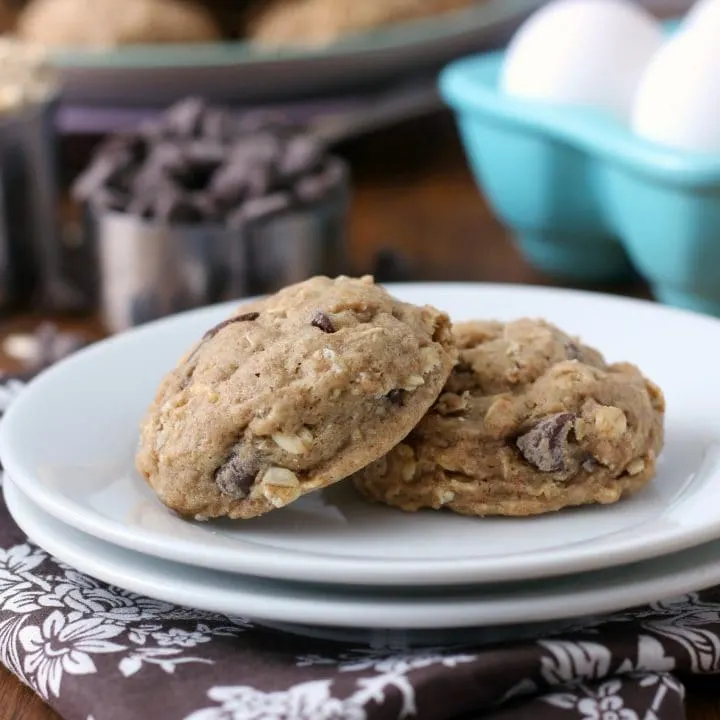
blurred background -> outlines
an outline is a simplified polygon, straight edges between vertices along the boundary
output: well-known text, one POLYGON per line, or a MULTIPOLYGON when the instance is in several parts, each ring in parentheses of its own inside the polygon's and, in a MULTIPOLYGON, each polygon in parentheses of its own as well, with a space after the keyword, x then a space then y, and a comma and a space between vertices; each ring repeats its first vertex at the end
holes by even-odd
MULTIPOLYGON (((0 185, 0 367, 11 373, 30 373, 90 341, 184 309, 273 290, 318 273, 374 274, 381 281, 483 281, 565 285, 653 298, 663 283, 637 267, 637 252, 614 239, 608 250, 575 252, 588 229, 563 225, 562 238, 571 250, 548 250, 548 231, 539 220, 522 220, 505 200, 501 186, 510 183, 523 218, 535 199, 520 194, 521 178, 530 176, 545 206, 575 202, 571 186, 553 185, 530 172, 531 151, 492 140, 491 129, 510 112, 504 106, 491 117, 475 117, 484 100, 472 98, 473 110, 439 90, 438 76, 458 59, 496 57, 544 1, 535 0, 185 0, 0 0, 0 185), (484 150, 508 146, 508 154, 491 158, 484 150)), ((691 2, 662 0, 635 3, 659 18, 683 16, 691 2)), ((680 167, 673 151, 646 150, 642 160, 664 170, 680 167)), ((563 157, 548 162, 552 177, 583 150, 567 139, 563 157)), ((639 161, 622 130, 618 140, 599 144, 639 161)), ((719 307, 703 288, 713 277, 691 287, 713 313, 719 307)), ((616 223, 592 217, 605 234, 616 234, 616 223)))

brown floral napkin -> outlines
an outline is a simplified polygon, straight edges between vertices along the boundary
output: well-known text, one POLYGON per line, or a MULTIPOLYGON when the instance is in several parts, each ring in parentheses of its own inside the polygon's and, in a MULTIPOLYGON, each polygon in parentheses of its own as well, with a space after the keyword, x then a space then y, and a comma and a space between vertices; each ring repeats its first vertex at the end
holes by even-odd
MULTIPOLYGON (((524 642, 486 647, 463 646, 404 649, 356 647, 298 637, 264 629, 242 618, 242 606, 235 618, 174 606, 104 584, 69 567, 27 540, 0 500, 0 661, 69 720, 395 720, 470 720, 481 716, 507 720, 555 718, 573 720, 679 720, 685 717, 683 678, 720 672, 720 588, 662 602, 578 626, 561 634, 524 642)), ((0 385, 0 414, 22 388, 22 382, 8 379, 0 385)))

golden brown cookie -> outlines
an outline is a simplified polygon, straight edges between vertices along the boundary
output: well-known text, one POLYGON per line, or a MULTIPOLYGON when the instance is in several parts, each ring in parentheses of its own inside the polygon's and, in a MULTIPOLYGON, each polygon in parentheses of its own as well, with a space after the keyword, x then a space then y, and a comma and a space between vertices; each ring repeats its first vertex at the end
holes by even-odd
POLYGON ((348 33, 363 31, 400 21, 430 16, 459 9, 472 4, 472 0, 349 0, 275 0, 262 4, 251 13, 247 28, 248 36, 257 42, 272 45, 319 45, 329 43, 348 33))
POLYGON ((607 364, 599 352, 580 343, 546 322, 524 319, 509 323, 473 322, 456 325, 454 330, 460 358, 437 402, 410 435, 387 455, 359 472, 354 479, 357 488, 370 499, 410 511, 446 508, 462 514, 478 516, 497 515, 528 516, 591 503, 611 503, 642 488, 654 475, 657 456, 663 444, 664 399, 660 390, 628 363, 607 364))
POLYGON ((162 383, 142 428, 136 466, 164 503, 182 515, 203 519, 221 516, 246 519, 286 505, 304 494, 343 479, 384 454, 405 437, 435 401, 456 360, 448 316, 430 307, 418 307, 397 301, 368 277, 360 279, 317 277, 285 289, 271 297, 239 307, 237 314, 209 331, 162 383))
POLYGON ((216 41, 222 36, 210 12, 200 4, 191 0, 33 0, 19 17, 18 30, 20 38, 29 42, 50 47, 68 47, 109 48, 126 45, 150 43, 183 43, 216 41))
POLYGON ((0 35, 5 34, 12 33, 15 29, 20 11, 23 3, 18 0, 0 0, 0 35))

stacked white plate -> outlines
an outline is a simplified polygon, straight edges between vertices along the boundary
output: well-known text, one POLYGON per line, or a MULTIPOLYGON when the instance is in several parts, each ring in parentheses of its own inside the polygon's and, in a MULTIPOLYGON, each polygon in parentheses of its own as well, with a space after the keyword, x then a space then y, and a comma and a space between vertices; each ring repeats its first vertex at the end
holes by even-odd
POLYGON ((391 286, 393 294, 412 303, 430 303, 449 312, 454 319, 543 317, 602 350, 608 359, 633 361, 665 391, 668 405, 666 443, 655 480, 642 492, 613 506, 591 507, 527 519, 473 519, 442 512, 409 514, 365 502, 347 482, 303 498, 288 507, 249 521, 185 522, 162 506, 133 467, 139 423, 162 376, 205 330, 225 318, 233 305, 198 310, 145 326, 89 348, 45 372, 18 397, 0 427, 0 456, 8 474, 3 490, 12 515, 33 540, 64 561, 107 582, 163 600, 252 619, 292 631, 353 640, 401 637, 410 642, 496 639, 563 625, 566 621, 619 610, 720 583, 720 383, 716 379, 720 321, 644 302, 571 291, 494 285, 433 285, 391 286))

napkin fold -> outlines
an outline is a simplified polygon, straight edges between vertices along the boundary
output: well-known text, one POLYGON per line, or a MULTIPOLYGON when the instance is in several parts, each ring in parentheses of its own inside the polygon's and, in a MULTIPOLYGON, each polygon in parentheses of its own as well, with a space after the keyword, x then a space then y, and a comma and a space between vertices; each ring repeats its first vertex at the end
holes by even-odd
MULTIPOLYGON (((243 618, 241 606, 235 618, 184 608, 109 586, 64 564, 30 542, 13 521, 4 503, 0 500, 0 661, 68 720, 395 720, 471 720, 482 716, 499 720, 546 719, 575 720, 680 720, 685 717, 683 678, 720 672, 720 587, 576 625, 557 635, 531 641, 485 647, 462 646, 407 649, 356 647, 270 631, 243 618)), ((0 384, 0 414, 22 389, 21 381, 8 380, 0 384)))

